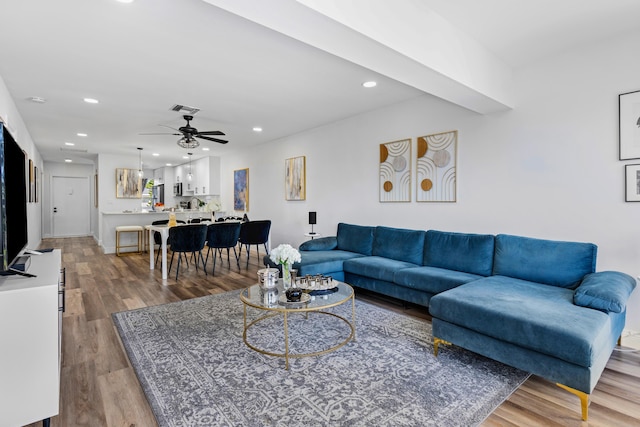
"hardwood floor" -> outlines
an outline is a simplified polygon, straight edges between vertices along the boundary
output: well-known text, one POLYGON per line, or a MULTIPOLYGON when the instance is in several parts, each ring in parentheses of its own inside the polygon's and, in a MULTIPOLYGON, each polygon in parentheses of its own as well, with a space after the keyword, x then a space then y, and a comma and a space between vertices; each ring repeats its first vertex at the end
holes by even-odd
MULTIPOLYGON (((66 269, 67 307, 63 317, 63 350, 60 415, 51 419, 52 427, 91 426, 126 426, 130 427, 157 426, 152 413, 120 342, 111 318, 111 313, 244 288, 257 280, 256 272, 260 267, 254 250, 247 269, 243 255, 240 272, 232 262, 230 269, 218 262, 215 276, 206 276, 192 266, 182 271, 177 282, 173 276, 162 282, 160 269, 149 270, 149 254, 120 257, 104 255, 93 239, 88 238, 45 239, 40 247, 61 247, 63 264, 66 269)), ((615 351, 592 396, 588 423, 583 423, 580 419, 578 398, 551 383, 536 377, 531 377, 482 424, 486 426, 623 426, 640 425, 640 353, 631 351, 615 351)), ((413 316, 429 318, 427 310, 420 307, 404 308, 401 304, 368 294, 359 293, 358 297, 413 316)))

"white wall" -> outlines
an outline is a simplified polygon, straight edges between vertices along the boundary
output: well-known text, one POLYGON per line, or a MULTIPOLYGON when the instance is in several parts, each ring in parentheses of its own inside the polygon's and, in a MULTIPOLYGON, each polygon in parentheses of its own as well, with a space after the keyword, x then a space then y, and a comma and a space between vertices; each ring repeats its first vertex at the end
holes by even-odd
MULTIPOLYGON (((43 171, 43 162, 39 152, 38 152, 28 131, 6 86, 4 80, 0 76, 0 117, 18 144, 27 154, 39 171, 43 171)), ((28 235, 28 248, 36 248, 40 243, 42 237, 41 202, 36 203, 27 203, 28 235)), ((39 175, 38 179, 42 178, 39 175)))
MULTIPOLYGON (((585 48, 574 50, 516 72, 517 104, 513 111, 481 116, 432 97, 426 96, 384 109, 375 111, 225 157, 222 163, 222 199, 224 206, 232 206, 233 170, 250 167, 250 219, 272 219, 272 245, 285 242, 297 245, 306 238, 308 211, 318 211, 317 232, 333 236, 338 222, 481 233, 508 233, 549 239, 593 242, 599 246, 597 270, 621 270, 635 277, 640 273, 640 203, 625 203, 624 198, 624 164, 640 164, 640 160, 618 161, 618 94, 640 89, 640 57, 633 54, 640 43, 640 32, 585 48), (413 137, 413 155, 415 159, 415 137, 450 130, 458 130, 458 202, 451 203, 378 203, 378 147, 380 143, 413 137), (284 200, 284 162, 286 158, 303 155, 307 161, 307 200, 295 202, 284 200)), ((640 331, 640 292, 635 291, 629 302, 627 328, 640 331)))

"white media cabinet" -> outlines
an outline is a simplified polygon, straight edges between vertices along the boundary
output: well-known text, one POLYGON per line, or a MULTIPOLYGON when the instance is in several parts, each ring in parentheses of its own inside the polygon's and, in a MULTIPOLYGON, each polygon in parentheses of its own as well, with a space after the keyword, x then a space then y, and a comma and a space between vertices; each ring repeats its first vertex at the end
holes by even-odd
POLYGON ((27 272, 37 276, 32 278, 17 276, 0 276, 0 427, 12 427, 21 426, 43 420, 43 425, 48 426, 50 417, 59 414, 61 352, 62 312, 64 305, 64 273, 61 269, 61 251, 56 249, 51 252, 31 256, 31 263, 27 272))

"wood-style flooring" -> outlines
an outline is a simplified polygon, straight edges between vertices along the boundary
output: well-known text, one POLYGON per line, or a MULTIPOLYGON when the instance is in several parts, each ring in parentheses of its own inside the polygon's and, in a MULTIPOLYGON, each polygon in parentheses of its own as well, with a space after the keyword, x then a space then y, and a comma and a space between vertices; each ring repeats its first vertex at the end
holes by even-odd
MULTIPOLYGON (((178 281, 173 274, 165 282, 161 278, 160 268, 150 271, 148 254, 119 257, 103 254, 92 237, 82 238, 47 239, 42 242, 41 248, 61 248, 63 265, 66 269, 66 311, 63 316, 63 351, 60 414, 50 420, 53 427, 89 426, 137 427, 156 426, 154 418, 133 370, 123 349, 111 318, 111 313, 240 289, 256 282, 259 266, 254 248, 247 269, 245 254, 241 260, 240 272, 233 262, 230 269, 218 260, 215 276, 207 275, 191 266, 181 272, 178 281)), ((640 426, 640 353, 632 351, 615 351, 592 396, 588 423, 581 422, 579 399, 551 383, 532 376, 484 422, 483 426, 640 426)), ((426 308, 410 307, 369 294, 358 293, 358 297, 410 315, 429 318, 426 308)))

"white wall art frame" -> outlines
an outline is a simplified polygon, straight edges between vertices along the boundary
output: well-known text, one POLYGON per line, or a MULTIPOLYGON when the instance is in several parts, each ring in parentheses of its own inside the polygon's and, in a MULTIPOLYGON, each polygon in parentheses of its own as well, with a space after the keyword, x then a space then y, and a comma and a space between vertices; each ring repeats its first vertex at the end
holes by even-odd
POLYGON ((416 185, 416 201, 421 202, 456 202, 456 180, 457 131, 449 131, 417 138, 416 185))

